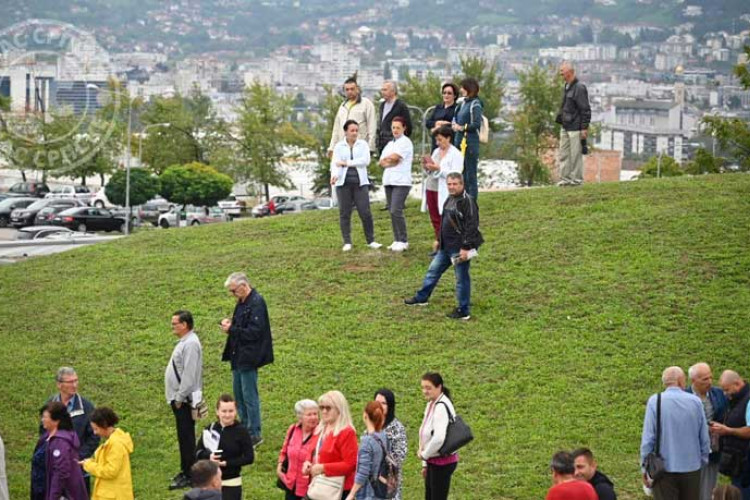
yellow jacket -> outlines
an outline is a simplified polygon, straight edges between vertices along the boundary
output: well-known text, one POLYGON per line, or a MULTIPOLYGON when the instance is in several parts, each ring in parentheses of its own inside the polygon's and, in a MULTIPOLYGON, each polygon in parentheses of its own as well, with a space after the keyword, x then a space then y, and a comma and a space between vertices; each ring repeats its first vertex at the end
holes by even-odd
POLYGON ((117 427, 107 440, 99 446, 91 459, 84 462, 83 467, 88 473, 95 477, 95 482, 91 500, 134 500, 130 461, 130 454, 134 451, 133 442, 129 434, 117 427))

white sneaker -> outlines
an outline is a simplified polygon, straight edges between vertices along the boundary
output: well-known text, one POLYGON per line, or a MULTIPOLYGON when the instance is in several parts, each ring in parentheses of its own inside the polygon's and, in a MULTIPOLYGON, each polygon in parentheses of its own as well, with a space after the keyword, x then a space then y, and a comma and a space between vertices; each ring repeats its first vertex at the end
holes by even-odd
POLYGON ((394 242, 386 248, 389 250, 393 250, 394 248, 394 247, 398 245, 398 242, 394 241, 394 242))
POLYGON ((401 242, 394 242, 390 249, 395 252, 402 252, 406 249, 403 243, 401 242))
POLYGON ((409 243, 407 242, 402 242, 401 244, 403 248, 403 250, 408 250, 409 246, 409 243))
POLYGON ((379 243, 375 241, 372 242, 367 245, 367 246, 372 249, 378 249, 382 247, 382 244, 379 243))
POLYGON ((343 244, 342 250, 343 252, 347 252, 352 250, 352 245, 350 244, 345 244, 344 246, 343 244))

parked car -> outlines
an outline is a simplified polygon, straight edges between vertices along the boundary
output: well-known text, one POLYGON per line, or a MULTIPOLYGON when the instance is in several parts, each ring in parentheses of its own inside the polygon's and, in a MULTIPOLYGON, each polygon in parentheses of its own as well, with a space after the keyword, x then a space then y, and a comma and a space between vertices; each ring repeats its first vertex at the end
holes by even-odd
POLYGON ((41 225, 39 226, 32 226, 21 228, 16 234, 14 238, 16 240, 34 240, 43 239, 55 234, 66 233, 72 233, 73 231, 67 228, 61 226, 45 225, 41 225))
POLYGON ((323 197, 321 198, 317 198, 314 200, 318 208, 322 210, 327 210, 338 207, 337 200, 329 197, 323 197))
POLYGON ((22 197, 34 197, 41 198, 50 192, 49 188, 45 183, 34 181, 26 181, 13 184, 6 194, 9 196, 22 197))
POLYGON ((125 218, 114 215, 110 210, 93 207, 76 207, 64 211, 56 215, 53 220, 53 224, 76 230, 80 232, 85 232, 89 230, 96 231, 119 231, 124 232, 125 218))
POLYGON ((222 209, 228 216, 233 217, 240 217, 247 214, 247 203, 243 200, 238 200, 234 194, 230 194, 225 200, 218 201, 218 207, 222 209))
POLYGON ((108 199, 105 192, 105 188, 101 188, 93 195, 88 205, 94 206, 100 208, 113 208, 117 205, 112 204, 108 199))
POLYGON ((313 201, 305 200, 296 200, 292 201, 288 201, 276 207, 277 214, 297 213, 303 211, 313 210, 317 210, 318 208, 317 204, 313 201))
MULTIPOLYGON (((270 198, 274 202, 274 206, 278 208, 278 206, 283 204, 289 201, 294 201, 307 200, 303 197, 298 195, 276 195, 270 198)), ((262 217, 270 215, 269 204, 268 202, 266 203, 257 205, 253 208, 251 212, 254 217, 262 217)))
POLYGON ((13 210, 27 207, 39 199, 38 198, 26 197, 10 197, 0 202, 0 227, 7 227, 10 223, 11 214, 13 210))
POLYGON ((171 227, 188 226, 196 226, 202 224, 225 222, 229 219, 222 209, 218 207, 196 207, 189 204, 184 211, 175 207, 168 212, 160 215, 158 223, 159 226, 166 229, 171 227), (178 225, 178 215, 180 220, 178 225))
POLYGON ((79 185, 74 186, 60 186, 53 188, 50 192, 46 194, 45 198, 75 199, 80 201, 87 205, 88 205, 93 196, 91 192, 87 186, 79 185))
POLYGON ((58 199, 54 198, 45 198, 39 199, 27 207, 14 209, 11 214, 10 223, 13 227, 18 228, 34 225, 37 216, 40 211, 48 207, 53 207, 60 208, 54 213, 58 213, 66 209, 86 205, 77 199, 69 198, 68 199, 62 198, 58 199))
POLYGON ((150 201, 140 206, 136 212, 138 217, 142 223, 148 222, 157 227, 158 225, 160 215, 167 212, 176 206, 175 205, 162 198, 158 198, 150 201))

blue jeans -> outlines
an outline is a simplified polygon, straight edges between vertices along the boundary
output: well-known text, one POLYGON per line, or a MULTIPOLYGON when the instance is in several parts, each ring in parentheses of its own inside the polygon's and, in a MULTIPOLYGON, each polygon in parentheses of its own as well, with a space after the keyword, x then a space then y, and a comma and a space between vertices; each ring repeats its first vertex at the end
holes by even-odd
MULTIPOLYGON (((458 254, 458 251, 452 251, 441 248, 434 257, 428 269, 421 289, 416 293, 415 297, 420 301, 427 301, 439 281, 440 278, 447 269, 452 266, 451 260, 451 256, 458 254)), ((458 308, 464 313, 468 314, 470 311, 470 305, 471 283, 469 271, 470 271, 470 261, 465 261, 454 266, 454 270, 456 279, 456 297, 458 304, 458 308)))
POLYGON ((741 491, 742 497, 743 500, 750 500, 750 486, 748 487, 744 487, 744 489, 741 485, 741 478, 732 478, 731 480, 731 484, 736 487, 741 491))
POLYGON ((234 395, 239 413, 239 417, 242 423, 248 430, 251 436, 261 437, 261 424, 260 403, 257 386, 258 373, 256 369, 250 369, 248 370, 233 370, 233 387, 234 395))

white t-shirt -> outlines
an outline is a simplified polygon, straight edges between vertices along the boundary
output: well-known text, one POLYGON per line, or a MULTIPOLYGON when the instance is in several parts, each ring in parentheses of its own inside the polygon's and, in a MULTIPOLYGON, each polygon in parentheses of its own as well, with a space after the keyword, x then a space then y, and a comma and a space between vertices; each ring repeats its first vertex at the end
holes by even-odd
POLYGON ((384 186, 412 186, 412 176, 411 172, 413 157, 413 145, 410 139, 403 134, 400 138, 392 140, 386 145, 380 157, 382 159, 395 154, 399 155, 401 159, 397 165, 385 168, 382 181, 384 186))

